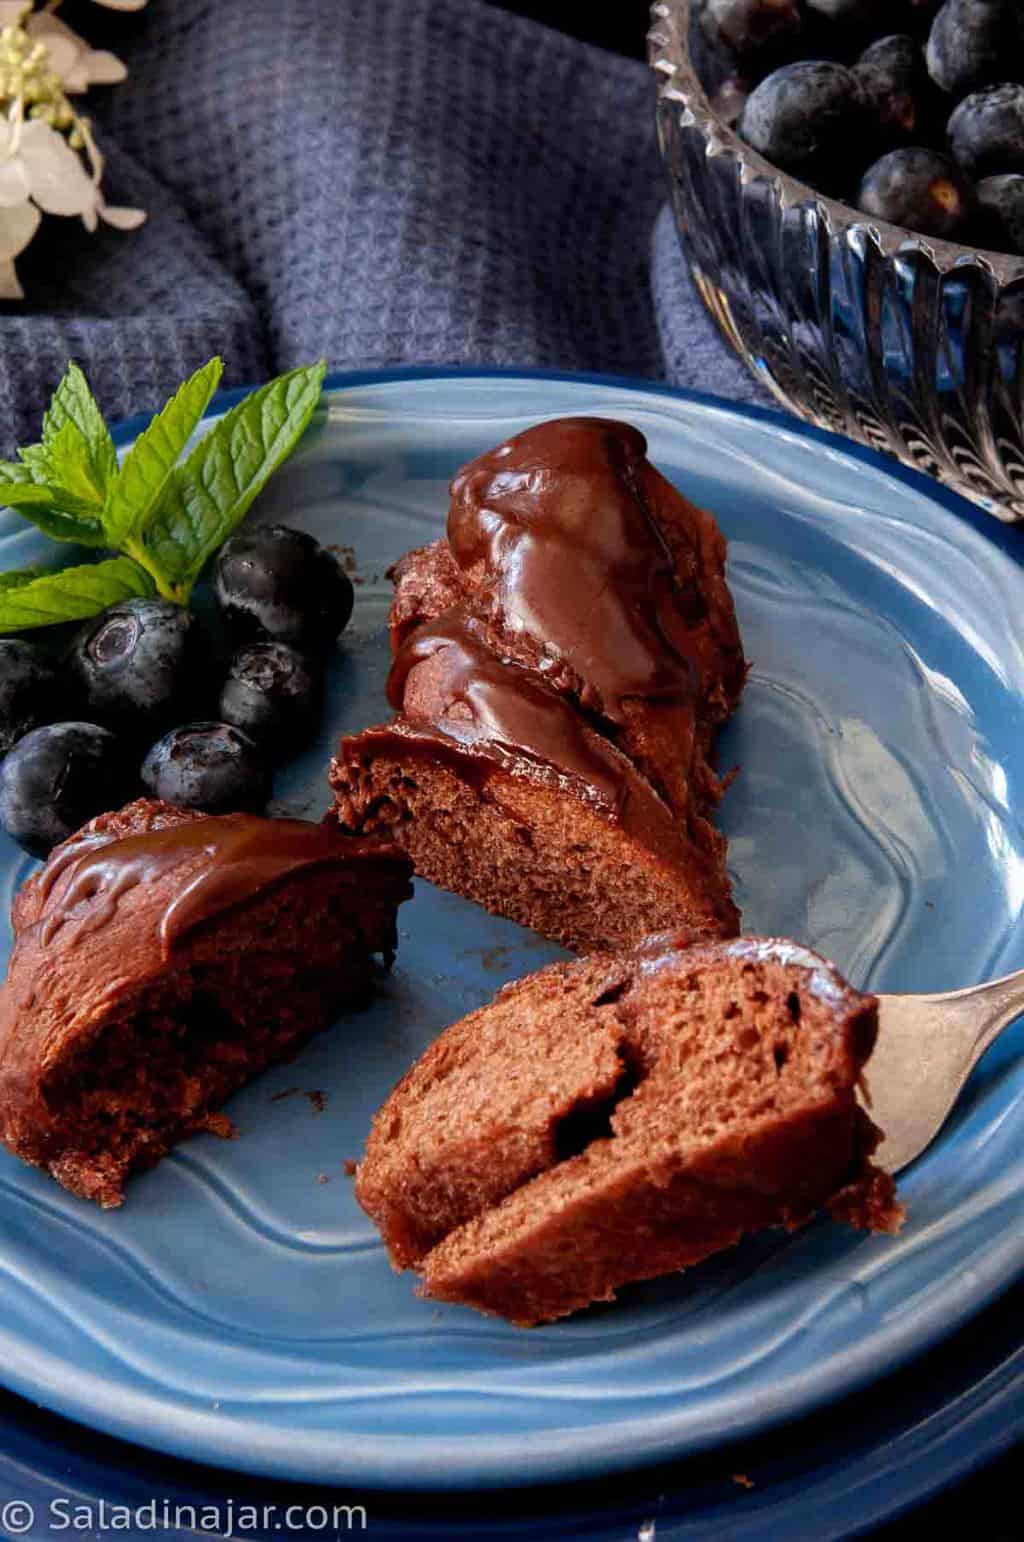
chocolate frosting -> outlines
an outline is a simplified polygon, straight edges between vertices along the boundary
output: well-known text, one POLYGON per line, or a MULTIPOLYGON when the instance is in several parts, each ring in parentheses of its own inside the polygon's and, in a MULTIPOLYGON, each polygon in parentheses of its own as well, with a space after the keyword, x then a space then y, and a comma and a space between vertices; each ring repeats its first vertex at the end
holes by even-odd
POLYGON ((641 493, 639 473, 645 462, 646 440, 639 431, 625 423, 579 416, 539 424, 468 464, 454 477, 447 538, 457 563, 465 571, 482 566, 498 618, 506 629, 538 639, 551 661, 569 666, 582 683, 581 702, 619 725, 624 721, 623 703, 627 698, 692 703, 700 685, 689 629, 694 625, 694 597, 685 594, 678 582, 672 554, 641 493))
POLYGON ((483 628, 460 606, 421 626, 411 634, 396 657, 387 683, 388 701, 412 723, 423 721, 464 747, 501 750, 553 767, 560 774, 578 781, 587 795, 613 813, 618 812, 626 796, 623 756, 591 729, 572 704, 529 672, 495 655, 484 641, 483 628), (431 710, 420 718, 414 692, 408 689, 411 674, 432 659, 430 688, 431 710))
POLYGON ((127 890, 156 881, 179 868, 189 869, 181 887, 171 896, 156 925, 165 957, 200 925, 271 889, 298 871, 333 865, 347 866, 360 859, 390 859, 406 865, 404 856, 377 843, 341 835, 327 826, 292 819, 266 819, 244 813, 198 819, 117 839, 104 835, 87 835, 60 848, 39 876, 38 934, 42 946, 47 946, 61 927, 77 920, 75 939, 108 924, 127 890))

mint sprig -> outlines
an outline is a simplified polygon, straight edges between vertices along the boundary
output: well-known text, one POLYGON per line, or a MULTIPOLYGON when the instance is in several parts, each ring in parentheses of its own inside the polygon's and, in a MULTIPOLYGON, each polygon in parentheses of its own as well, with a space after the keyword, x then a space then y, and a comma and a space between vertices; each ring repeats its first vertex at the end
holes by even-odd
POLYGON ((0 574, 0 628, 6 631, 23 630, 88 618, 127 598, 152 596, 155 586, 142 568, 128 557, 118 557, 94 563, 72 567, 41 575, 29 573, 23 583, 21 574, 0 574))
POLYGON ((325 362, 293 370, 251 393, 208 429, 182 463, 181 459, 220 382, 224 363, 217 356, 183 384, 138 437, 119 467, 113 440, 81 369, 71 363, 45 415, 40 443, 20 448, 18 461, 0 462, 0 501, 55 540, 119 553, 111 559, 52 572, 0 573, 0 633, 88 618, 127 597, 155 594, 186 606, 206 562, 238 525, 274 473, 295 449, 320 401, 325 362))
POLYGON ((256 497, 305 431, 320 398, 325 365, 292 370, 258 389, 228 412, 198 444, 174 475, 174 496, 166 500, 144 532, 142 544, 151 567, 170 580, 169 594, 176 599, 189 593, 206 562, 242 520, 256 497))

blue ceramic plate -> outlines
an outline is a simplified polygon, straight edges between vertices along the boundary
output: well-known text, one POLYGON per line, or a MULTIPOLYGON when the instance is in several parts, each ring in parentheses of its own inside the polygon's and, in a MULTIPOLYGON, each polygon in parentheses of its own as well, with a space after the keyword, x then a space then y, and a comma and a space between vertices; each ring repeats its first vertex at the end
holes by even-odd
MULTIPOLYGON (((512 978, 555 956, 542 940, 423 884, 403 914, 399 960, 380 998, 232 1101, 239 1141, 198 1138, 132 1186, 125 1209, 104 1215, 7 1157, 0 1161, 0 1372, 11 1387, 81 1421, 176 1454, 262 1473, 358 1485, 448 1488, 558 1480, 651 1462, 750 1434, 857 1388, 934 1343, 1008 1284, 1024 1263, 1024 1037, 1012 1033, 983 1063, 947 1132, 902 1185, 911 1220, 898 1240, 864 1237, 822 1221, 793 1238, 762 1237, 685 1275, 626 1290, 618 1303, 532 1333, 415 1299, 412 1279, 391 1274, 374 1232, 356 1205, 343 1163, 359 1156, 373 1109, 434 1033, 512 978)), ((420 373, 339 379, 327 411, 260 509, 353 550, 360 580, 355 620, 340 649, 321 739, 280 781, 278 811, 318 814, 327 803, 323 770, 337 734, 383 715, 389 562, 442 530, 447 478, 462 461, 539 418, 573 412, 621 416, 643 429, 660 468, 718 515, 731 543, 731 580, 753 669, 743 707, 722 744, 722 762, 742 768, 722 813, 746 929, 793 934, 831 955, 856 984, 900 990, 953 988, 1024 964, 1024 837, 1013 810, 1024 807, 1024 657, 1016 538, 885 463, 779 418, 627 383, 519 375, 420 373)), ((4 566, 38 557, 36 538, 10 519, 2 528, 4 566)), ((31 865, 5 842, 0 867, 7 899, 31 865)))

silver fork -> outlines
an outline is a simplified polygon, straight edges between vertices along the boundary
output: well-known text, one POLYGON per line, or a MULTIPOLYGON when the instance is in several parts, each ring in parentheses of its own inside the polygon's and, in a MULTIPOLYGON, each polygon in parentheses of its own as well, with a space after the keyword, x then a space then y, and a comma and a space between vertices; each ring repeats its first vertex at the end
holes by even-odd
POLYGON ((866 1096, 862 1099, 872 1119, 886 1134, 873 1160, 891 1173, 898 1173, 926 1149, 941 1130, 974 1066, 1000 1033, 1024 1013, 1024 970, 988 983, 937 995, 879 995, 879 1030, 877 1044, 865 1070, 866 1096))

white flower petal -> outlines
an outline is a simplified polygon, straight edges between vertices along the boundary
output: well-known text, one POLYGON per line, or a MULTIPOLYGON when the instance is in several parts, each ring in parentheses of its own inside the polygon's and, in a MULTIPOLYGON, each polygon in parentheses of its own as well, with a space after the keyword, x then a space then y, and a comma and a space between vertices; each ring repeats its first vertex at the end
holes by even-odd
POLYGON ((15 26, 19 25, 22 17, 30 5, 30 0, 0 0, 0 27, 15 26))
POLYGON ((73 43, 78 49, 85 49, 89 46, 81 36, 76 33, 60 18, 52 12, 41 11, 33 14, 28 20, 25 27, 26 32, 35 39, 45 41, 49 47, 51 38, 59 38, 73 43))
POLYGON ((49 67, 65 82, 72 78, 84 64, 88 50, 71 36, 62 36, 58 33, 46 31, 40 36, 37 29, 31 28, 30 32, 46 47, 49 67))
POLYGON ((32 120, 23 126, 20 155, 28 174, 33 199, 45 213, 62 215, 83 215, 95 206, 98 193, 81 160, 59 133, 40 120, 32 120))
POLYGON ((30 188, 29 179, 25 168, 19 157, 12 158, 0 158, 0 208, 7 208, 24 202, 30 197, 30 188))
POLYGON ((110 206, 101 202, 98 206, 99 215, 105 222, 121 230, 129 231, 137 228, 145 222, 148 216, 146 211, 126 206, 110 206))
POLYGON ((10 261, 29 244, 37 229, 41 218, 39 211, 35 206, 27 202, 0 210, 0 261, 10 261))
POLYGON ((90 50, 86 60, 90 83, 106 85, 119 83, 127 78, 128 73, 127 68, 121 59, 108 50, 90 50))
POLYGON ((62 77, 61 84, 66 95, 71 96, 82 94, 88 90, 90 83, 87 61, 85 57, 80 57, 74 69, 62 77))
POLYGON ((98 228, 98 216, 96 204, 85 210, 81 216, 84 225, 87 231, 94 234, 98 228))
POLYGON ((7 300, 19 300, 24 298, 24 291, 18 279, 13 260, 0 260, 0 299, 7 300))
POLYGON ((96 0, 96 2, 108 8, 127 12, 141 10, 147 4, 147 0, 96 0))

